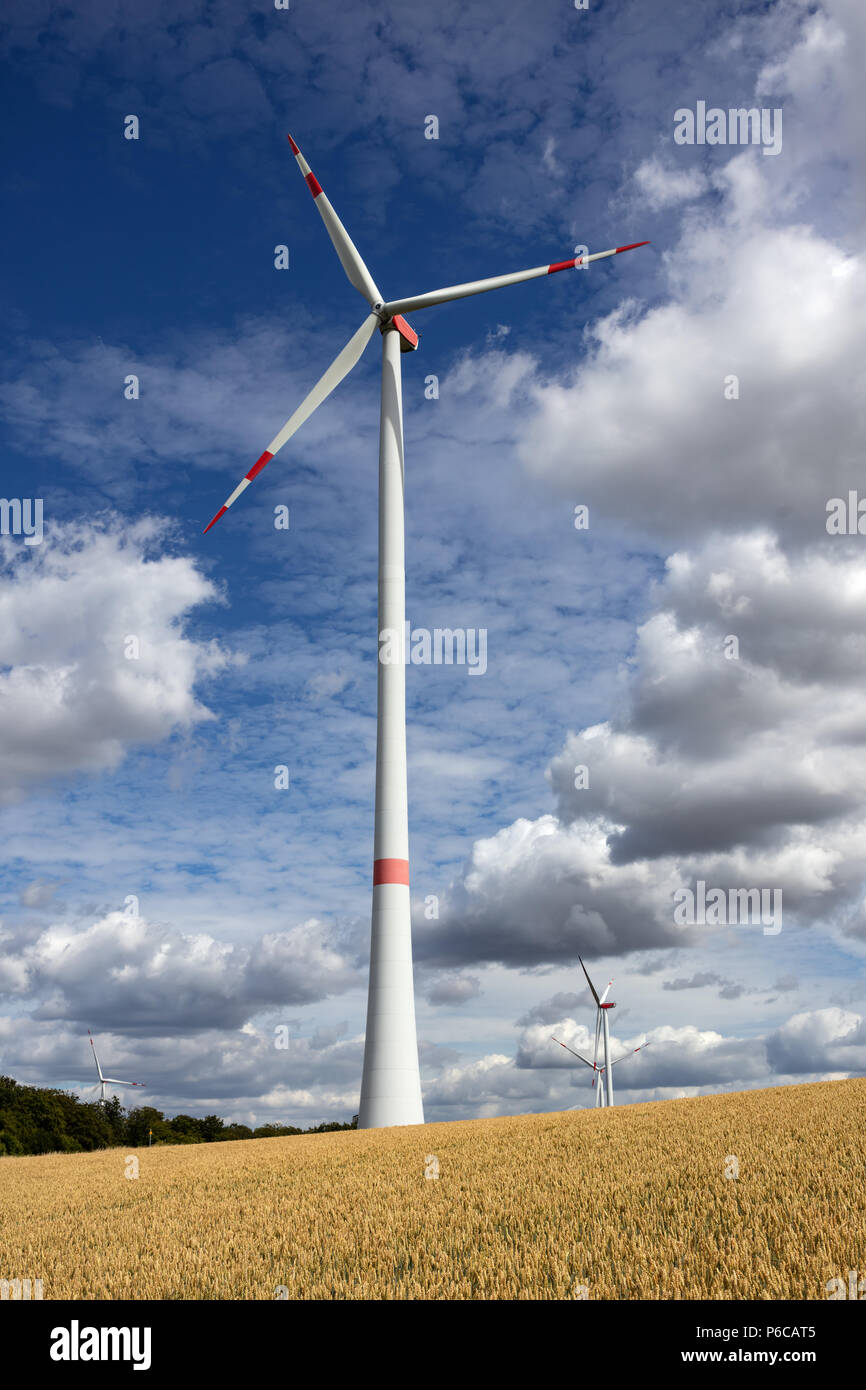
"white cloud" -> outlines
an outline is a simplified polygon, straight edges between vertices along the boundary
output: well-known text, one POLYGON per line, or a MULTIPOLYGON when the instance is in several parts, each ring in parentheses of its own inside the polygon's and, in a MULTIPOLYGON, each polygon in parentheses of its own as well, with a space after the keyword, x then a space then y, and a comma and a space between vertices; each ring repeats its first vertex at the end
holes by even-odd
POLYGON ((130 912, 111 912, 86 927, 61 921, 30 937, 0 939, 0 981, 5 978, 8 994, 27 995, 36 1001, 33 1018, 86 1020, 95 1026, 139 1030, 235 1028, 266 1007, 304 1005, 359 985, 356 965, 336 943, 332 929, 313 919, 280 932, 260 935, 247 945, 224 942, 204 932, 193 934, 179 932, 130 912))
POLYGON ((791 566, 773 537, 755 534, 710 541, 699 550, 670 557, 665 583, 656 590, 660 609, 639 629, 629 713, 616 724, 596 726, 571 737, 548 771, 564 821, 600 814, 622 830, 612 830, 616 859, 727 850, 736 845, 780 848, 797 836, 796 826, 826 827, 811 843, 798 838, 798 846, 823 880, 843 856, 827 824, 866 816, 866 751, 860 693, 866 673, 866 642, 857 632, 857 616, 866 586, 866 562, 856 554, 807 553, 791 566), (735 634, 740 656, 727 660, 724 641, 735 634), (588 787, 575 788, 575 767, 587 767, 588 787))
POLYGON ((640 195, 640 204, 652 212, 695 199, 705 193, 709 186, 707 177, 698 169, 677 169, 663 163, 656 155, 641 162, 633 175, 640 195))
POLYGON ((35 784, 77 771, 97 772, 116 767, 129 747, 162 741, 177 729, 188 729, 213 715, 195 696, 196 683, 219 672, 230 659, 215 641, 203 642, 184 637, 183 624, 193 609, 218 597, 217 591, 188 558, 149 554, 153 543, 166 539, 163 526, 146 519, 124 528, 97 525, 52 527, 41 545, 25 549, 10 542, 4 546, 4 571, 0 584, 0 622, 4 636, 0 691, 4 712, 0 735, 0 800, 11 801, 35 784))
POLYGON ((802 1071, 864 1074, 866 1070, 866 1020, 859 1014, 835 1006, 793 1015, 769 1037, 767 1047, 770 1063, 776 1070, 795 1073, 802 1071))
POLYGON ((685 934, 672 926, 673 892, 699 878, 714 887, 780 890, 783 922, 840 923, 852 936, 864 933, 862 881, 866 871, 866 732, 860 698, 866 674, 866 643, 858 631, 866 563, 856 552, 809 551, 791 565, 774 537, 761 533, 708 540, 701 548, 673 555, 655 592, 657 609, 639 629, 627 695, 617 718, 570 735, 547 769, 558 813, 516 822, 476 842, 464 867, 441 895, 438 921, 415 914, 420 958, 448 966, 495 960, 518 966, 576 960, 577 954, 621 953, 649 946, 700 944, 701 932, 685 934), (740 656, 727 660, 724 640, 738 633, 740 656))
MULTIPOLYGON (((545 381, 521 364, 521 385, 530 397, 520 449, 527 470, 588 504, 600 519, 617 517, 675 543, 717 530, 753 525, 757 516, 784 535, 817 539, 825 532, 827 499, 857 485, 865 409, 858 371, 866 343, 866 267, 807 226, 775 227, 761 221, 754 206, 765 187, 748 152, 726 165, 727 212, 689 216, 682 241, 666 255, 669 294, 649 310, 628 301, 588 329, 586 356, 565 381, 545 381), (726 385, 739 391, 738 399, 725 399, 726 385)), ((497 365, 491 360, 474 375, 480 389, 497 365)), ((502 389, 509 396, 517 363, 511 361, 502 389)))

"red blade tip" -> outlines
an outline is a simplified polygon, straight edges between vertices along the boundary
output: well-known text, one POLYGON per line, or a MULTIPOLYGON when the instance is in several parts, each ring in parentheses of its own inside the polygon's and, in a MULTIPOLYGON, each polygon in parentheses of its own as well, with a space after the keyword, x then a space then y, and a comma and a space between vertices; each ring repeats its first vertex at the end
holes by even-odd
POLYGON ((627 245, 616 248, 616 254, 650 244, 650 241, 644 241, 627 245))
POLYGON ((294 155, 298 155, 300 152, 299 148, 295 142, 290 134, 288 134, 287 137, 294 155))
POLYGON ((201 534, 206 534, 226 512, 228 507, 222 506, 220 509, 201 534))

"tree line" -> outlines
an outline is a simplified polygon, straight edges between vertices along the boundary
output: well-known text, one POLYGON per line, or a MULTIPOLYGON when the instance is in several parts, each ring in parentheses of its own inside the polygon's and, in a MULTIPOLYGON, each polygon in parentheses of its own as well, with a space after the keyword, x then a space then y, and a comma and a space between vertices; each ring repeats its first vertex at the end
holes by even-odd
POLYGON ((226 1124, 217 1114, 200 1118, 182 1114, 167 1118, 160 1110, 147 1106, 126 1110, 116 1096, 105 1102, 84 1102, 68 1091, 21 1085, 10 1077, 0 1076, 0 1155, 33 1155, 57 1152, 79 1152, 114 1147, 142 1147, 147 1145, 200 1143, 299 1135, 357 1128, 357 1115, 348 1123, 330 1122, 304 1129, 288 1125, 268 1124, 254 1129, 242 1124, 226 1124))

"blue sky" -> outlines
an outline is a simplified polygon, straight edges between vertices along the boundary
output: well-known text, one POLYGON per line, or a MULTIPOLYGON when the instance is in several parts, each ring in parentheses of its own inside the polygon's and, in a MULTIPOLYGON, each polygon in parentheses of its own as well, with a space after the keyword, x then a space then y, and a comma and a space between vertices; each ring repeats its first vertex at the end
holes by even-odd
POLYGON ((487 629, 488 671, 413 666, 408 677, 410 828, 422 1076, 429 1119, 553 1109, 592 1099, 548 1034, 585 1044, 592 1019, 576 953, 617 977, 616 1041, 652 1043, 618 1078, 625 1101, 858 1074, 866 1064, 863 980, 863 538, 828 536, 825 504, 862 478, 863 151, 857 83, 865 26, 853 0, 698 7, 685 3, 354 5, 107 4, 10 4, 3 21, 5 234, 2 495, 44 499, 44 542, 2 537, 2 616, 0 1067, 25 1082, 87 1084, 87 1026, 113 1069, 144 1077, 153 1104, 244 1119, 315 1122, 356 1110, 363 1042, 375 728, 377 345, 207 538, 200 530, 365 316, 361 299, 346 282, 285 141, 291 131, 389 298, 648 238, 651 246, 579 271, 417 314, 422 350, 403 359, 407 473, 407 612, 414 626, 487 629), (783 891, 784 929, 674 927, 671 896, 694 881, 783 891), (676 145, 673 113, 701 102, 783 110, 783 148, 676 145), (286 1022, 293 1046, 274 1049, 273 1027, 286 1022), (590 506, 589 530, 574 529, 575 505, 590 506), (139 116, 140 139, 122 138, 126 115, 139 116), (123 399, 128 374, 140 377, 140 400, 123 399), (574 790, 576 765, 589 766, 590 788, 574 790), (287 532, 272 525, 279 504, 291 509, 287 532), (742 652, 727 661, 721 644, 733 632, 742 652), (292 784, 276 791, 273 768, 285 764, 292 784), (273 268, 279 244, 289 246, 290 269, 273 268))

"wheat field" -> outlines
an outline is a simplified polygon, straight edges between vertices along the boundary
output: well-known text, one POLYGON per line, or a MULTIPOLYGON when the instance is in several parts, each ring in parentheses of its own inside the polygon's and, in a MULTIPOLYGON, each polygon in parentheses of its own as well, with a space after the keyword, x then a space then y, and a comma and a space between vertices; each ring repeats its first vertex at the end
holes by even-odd
POLYGON ((825 1299, 827 1280, 866 1268, 866 1185, 863 1180, 866 1078, 597 1110, 445 1123, 412 1128, 0 1160, 0 1278, 42 1278, 45 1298, 213 1300, 288 1299, 825 1299))

